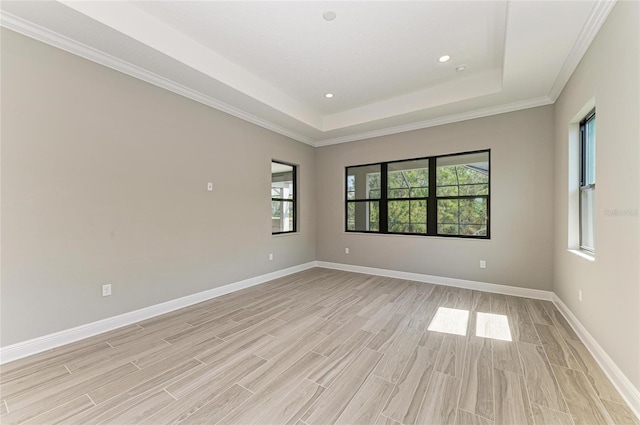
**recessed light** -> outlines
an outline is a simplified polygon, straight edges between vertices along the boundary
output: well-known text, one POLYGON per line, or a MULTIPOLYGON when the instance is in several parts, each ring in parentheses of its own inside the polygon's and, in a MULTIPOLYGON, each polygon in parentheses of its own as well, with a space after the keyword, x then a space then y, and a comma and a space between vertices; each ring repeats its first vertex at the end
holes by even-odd
POLYGON ((335 97, 334 96, 334 94, 330 93, 327 93, 323 96, 328 99, 335 97))
POLYGON ((464 72, 466 70, 467 66, 465 65, 461 65, 457 67, 456 66, 456 71, 459 72, 464 72))
POLYGON ((443 55, 437 60, 441 63, 444 63, 449 61, 452 58, 448 55, 443 55))
POLYGON ((336 18, 337 14, 335 11, 325 11, 322 16, 327 21, 332 21, 336 18))

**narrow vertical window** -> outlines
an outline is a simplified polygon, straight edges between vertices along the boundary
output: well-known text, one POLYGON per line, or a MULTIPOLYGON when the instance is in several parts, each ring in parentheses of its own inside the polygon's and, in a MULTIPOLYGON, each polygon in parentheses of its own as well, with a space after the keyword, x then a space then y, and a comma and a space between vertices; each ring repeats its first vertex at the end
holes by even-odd
POLYGON ((293 165, 275 161, 271 162, 271 212, 272 234, 288 233, 297 231, 296 186, 296 181, 297 167, 293 165))
POLYGON ((595 253, 594 236, 594 205, 596 174, 595 154, 596 134, 596 116, 594 108, 580 123, 580 199, 579 203, 580 217, 580 249, 595 253))

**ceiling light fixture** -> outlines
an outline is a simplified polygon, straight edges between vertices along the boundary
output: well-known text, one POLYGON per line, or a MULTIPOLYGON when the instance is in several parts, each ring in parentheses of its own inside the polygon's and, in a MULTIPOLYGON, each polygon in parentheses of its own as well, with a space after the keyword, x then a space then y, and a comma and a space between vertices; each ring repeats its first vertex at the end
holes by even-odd
POLYGON ((334 97, 335 96, 331 93, 327 93, 323 96, 328 99, 329 99, 334 97))
POLYGON ((461 65, 457 67, 456 66, 456 71, 459 72, 464 72, 466 70, 467 66, 465 65, 461 65))
POLYGON ((452 58, 448 55, 443 55, 437 60, 441 63, 444 63, 449 61, 452 58))
POLYGON ((322 16, 327 21, 332 21, 336 18, 337 14, 335 11, 325 11, 322 16))

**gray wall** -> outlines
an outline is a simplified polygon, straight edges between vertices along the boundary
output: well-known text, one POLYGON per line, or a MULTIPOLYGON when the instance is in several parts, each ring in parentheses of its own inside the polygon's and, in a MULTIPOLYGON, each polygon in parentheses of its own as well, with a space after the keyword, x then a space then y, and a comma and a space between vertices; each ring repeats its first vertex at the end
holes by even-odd
POLYGON ((315 260, 315 162, 312 148, 107 68, 3 29, 2 34, 2 187, 2 258, 1 345, 4 346, 277 270, 315 260), (300 165, 300 234, 272 237, 270 213, 271 158, 300 165), (102 298, 101 284, 112 283, 113 296, 102 298), (205 190, 209 181, 214 182, 214 192, 205 190), (274 252, 274 261, 268 261, 268 253, 274 252))
POLYGON ((426 274, 544 290, 552 290, 552 264, 553 136, 553 105, 367 140, 324 147, 317 149, 318 260, 426 274), (491 239, 487 240, 347 233, 344 229, 344 189, 345 167, 375 162, 484 149, 491 148, 491 239), (479 269, 479 260, 487 260, 487 269, 479 269), (350 254, 344 254, 345 247, 350 247, 350 254))
POLYGON ((556 104, 555 117, 555 169, 556 175, 554 261, 555 265, 554 290, 636 387, 640 389, 640 173, 640 31, 640 2, 618 2, 563 91, 556 104), (589 261, 569 251, 577 243, 577 154, 571 134, 577 127, 574 122, 579 120, 595 100, 596 110, 596 146, 595 261, 589 261), (578 288, 583 290, 583 302, 578 301, 578 288), (570 148, 576 155, 569 156, 570 148))

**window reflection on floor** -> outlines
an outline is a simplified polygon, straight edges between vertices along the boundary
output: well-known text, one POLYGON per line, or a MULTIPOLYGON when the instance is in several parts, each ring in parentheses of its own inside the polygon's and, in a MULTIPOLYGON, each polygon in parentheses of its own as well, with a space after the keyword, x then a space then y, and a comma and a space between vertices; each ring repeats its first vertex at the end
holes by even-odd
POLYGON ((508 320, 507 316, 504 315, 487 313, 478 312, 476 319, 476 336, 507 341, 512 341, 508 320))
POLYGON ((469 317, 469 311, 465 310, 439 307, 428 328, 429 331, 433 331, 459 335, 466 335, 467 326, 469 317))
MULTIPOLYGON (((439 332, 458 335, 466 336, 470 313, 468 310, 439 307, 428 327, 429 331, 439 332)), ((479 337, 495 339, 507 341, 512 341, 508 319, 506 315, 478 312, 476 318, 476 326, 475 335, 479 337)))

